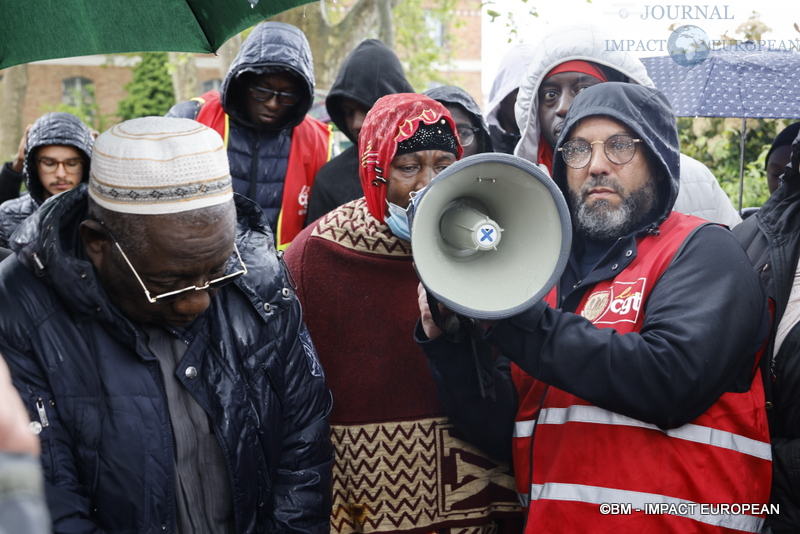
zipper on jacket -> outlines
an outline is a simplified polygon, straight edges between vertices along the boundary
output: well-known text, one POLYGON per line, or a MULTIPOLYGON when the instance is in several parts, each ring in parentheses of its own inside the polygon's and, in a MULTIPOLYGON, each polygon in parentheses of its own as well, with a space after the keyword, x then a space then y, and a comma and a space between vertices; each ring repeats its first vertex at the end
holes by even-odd
POLYGON ((36 407, 38 414, 40 423, 42 428, 49 426, 49 421, 44 407, 44 403, 42 397, 38 397, 36 403, 36 407))

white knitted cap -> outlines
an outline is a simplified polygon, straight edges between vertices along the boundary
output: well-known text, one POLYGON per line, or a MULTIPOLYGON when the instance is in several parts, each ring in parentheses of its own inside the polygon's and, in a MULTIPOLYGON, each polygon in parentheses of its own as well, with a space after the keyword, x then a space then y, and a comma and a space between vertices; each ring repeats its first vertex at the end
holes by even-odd
POLYGON ((90 169, 89 196, 101 206, 115 212, 150 215, 183 212, 224 203, 233 198, 227 151, 221 138, 217 132, 193 120, 161 117, 145 117, 127 121, 114 126, 99 136, 94 143, 90 169))

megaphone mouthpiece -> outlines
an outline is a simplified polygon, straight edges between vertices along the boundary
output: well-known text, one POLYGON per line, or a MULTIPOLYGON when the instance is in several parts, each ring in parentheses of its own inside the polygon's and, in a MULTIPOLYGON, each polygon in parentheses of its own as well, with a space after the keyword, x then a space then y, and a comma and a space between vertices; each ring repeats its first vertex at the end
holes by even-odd
POLYGON ((486 209, 478 200, 463 198, 453 202, 445 209, 440 222, 440 230, 442 238, 448 245, 463 251, 469 251, 496 250, 497 246, 500 241, 503 230, 497 223, 486 214, 486 209))

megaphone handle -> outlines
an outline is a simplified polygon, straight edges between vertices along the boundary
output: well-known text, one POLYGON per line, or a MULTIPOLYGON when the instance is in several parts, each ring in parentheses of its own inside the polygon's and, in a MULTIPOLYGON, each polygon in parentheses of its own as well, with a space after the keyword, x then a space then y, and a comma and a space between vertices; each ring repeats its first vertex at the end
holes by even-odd
POLYGON ((470 333, 471 346, 473 358, 476 368, 479 385, 482 398, 489 398, 496 401, 496 396, 493 381, 492 370, 493 366, 490 347, 483 339, 484 330, 478 322, 473 320, 473 328, 470 333))
POLYGON ((430 291, 426 291, 428 303, 434 323, 442 330, 443 334, 450 342, 459 343, 469 336, 472 355, 475 364, 482 398, 489 398, 496 400, 495 390, 493 385, 491 347, 483 340, 484 330, 478 321, 456 314, 449 315, 443 319, 439 309, 439 302, 430 291))
POLYGON ((428 304, 432 317, 433 321, 436 325, 438 327, 444 331, 443 326, 441 322, 441 314, 438 305, 438 300, 434 297, 432 293, 426 289, 426 295, 428 304))

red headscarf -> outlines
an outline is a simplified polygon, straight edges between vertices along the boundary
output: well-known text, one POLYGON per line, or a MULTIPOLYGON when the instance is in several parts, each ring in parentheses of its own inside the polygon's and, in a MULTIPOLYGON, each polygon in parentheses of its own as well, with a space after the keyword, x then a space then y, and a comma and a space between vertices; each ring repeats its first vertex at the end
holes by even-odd
MULTIPOLYGON (((399 143, 413 136, 421 123, 429 125, 441 120, 447 120, 455 136, 456 125, 445 107, 436 101, 424 95, 409 93, 386 95, 379 99, 367 114, 361 129, 358 142, 360 158, 359 173, 369 211, 377 219, 383 223, 386 206, 386 197, 387 177, 399 143)), ((457 155, 460 160, 463 150, 459 141, 457 155)))

